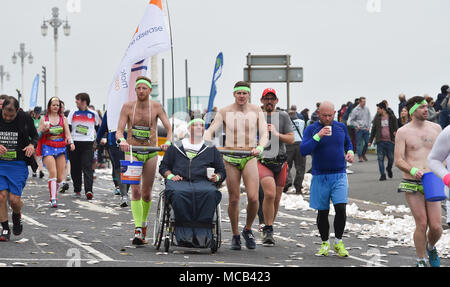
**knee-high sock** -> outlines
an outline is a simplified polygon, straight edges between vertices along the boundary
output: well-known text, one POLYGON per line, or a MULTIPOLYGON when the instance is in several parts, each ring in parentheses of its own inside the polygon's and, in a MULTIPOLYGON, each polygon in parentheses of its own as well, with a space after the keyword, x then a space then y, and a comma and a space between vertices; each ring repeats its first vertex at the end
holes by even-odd
POLYGON ((147 220, 151 205, 152 201, 147 202, 142 199, 141 198, 142 210, 142 222, 143 226, 146 226, 147 220))
POLYGON ((49 190, 50 194, 50 198, 51 200, 56 199, 57 191, 57 185, 56 178, 52 178, 48 180, 49 190))
POLYGON ((131 208, 134 221, 135 225, 135 228, 142 227, 143 208, 141 201, 142 200, 132 200, 131 203, 131 208))

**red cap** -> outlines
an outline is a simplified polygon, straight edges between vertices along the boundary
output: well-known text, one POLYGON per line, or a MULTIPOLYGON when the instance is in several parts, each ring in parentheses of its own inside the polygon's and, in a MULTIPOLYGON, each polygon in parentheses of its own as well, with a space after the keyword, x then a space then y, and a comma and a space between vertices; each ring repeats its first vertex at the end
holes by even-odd
POLYGON ((266 96, 267 94, 271 93, 277 98, 276 92, 275 90, 271 88, 268 88, 264 90, 262 96, 262 98, 266 96))

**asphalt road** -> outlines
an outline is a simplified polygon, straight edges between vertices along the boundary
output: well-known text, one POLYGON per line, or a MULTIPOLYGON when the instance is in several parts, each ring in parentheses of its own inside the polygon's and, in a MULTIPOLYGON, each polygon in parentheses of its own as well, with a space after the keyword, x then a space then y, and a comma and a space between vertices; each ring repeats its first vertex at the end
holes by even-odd
MULTIPOLYGON (((19 236, 11 235, 10 242, 0 242, 0 266, 74 267, 78 266, 113 267, 157 267, 161 266, 180 267, 201 267, 205 266, 228 267, 251 267, 298 266, 321 267, 348 266, 414 266, 416 257, 414 248, 410 246, 395 246, 393 239, 379 236, 368 236, 354 228, 355 224, 377 226, 381 221, 353 216, 348 216, 344 242, 350 253, 349 258, 339 258, 331 251, 328 257, 315 257, 321 242, 315 223, 316 213, 310 209, 288 209, 281 207, 274 227, 276 243, 276 247, 265 247, 261 245, 261 234, 255 231, 258 245, 255 250, 247 250, 244 246, 241 251, 230 251, 231 229, 226 211, 228 199, 227 191, 223 191, 222 208, 222 245, 217 253, 211 254, 210 249, 194 249, 171 247, 168 253, 155 249, 151 244, 136 248, 131 244, 134 228, 130 207, 119 208, 120 196, 113 196, 113 184, 108 169, 97 170, 97 178, 94 183, 94 200, 74 199, 72 186, 65 194, 58 194, 59 205, 57 209, 49 207, 48 202, 49 191, 46 179, 30 178, 23 193, 23 212, 24 232, 19 236)), ((379 211, 386 214, 385 209, 388 205, 406 204, 403 195, 397 194, 396 187, 400 180, 400 172, 394 167, 394 178, 380 183, 375 155, 368 155, 369 162, 355 163, 349 168, 356 173, 349 175, 350 195, 350 204, 357 204, 361 211, 379 211)), ((159 177, 155 182, 153 194, 153 203, 157 202, 158 194, 164 188, 159 177)), ((241 211, 240 224, 245 221, 246 194, 242 193, 240 205, 241 211)), ((155 203, 150 212, 150 229, 152 228, 156 209, 155 203)), ((285 199, 293 201, 299 196, 289 193, 285 199)), ((440 259, 443 266, 450 264, 445 256, 440 259)), ((332 215, 330 215, 331 234, 333 232, 332 215)), ((399 213, 395 218, 401 218, 404 214, 399 213)), ((253 227, 257 229, 257 219, 253 227)), ((303 198, 308 201, 308 195, 303 198)))

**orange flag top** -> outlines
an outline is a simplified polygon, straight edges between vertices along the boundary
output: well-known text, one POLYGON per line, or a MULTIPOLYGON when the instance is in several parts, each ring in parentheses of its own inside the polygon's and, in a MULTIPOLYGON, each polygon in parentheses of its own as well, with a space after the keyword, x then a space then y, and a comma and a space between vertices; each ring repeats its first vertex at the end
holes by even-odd
POLYGON ((162 10, 162 5, 161 0, 151 0, 150 3, 151 4, 153 4, 157 6, 162 10))

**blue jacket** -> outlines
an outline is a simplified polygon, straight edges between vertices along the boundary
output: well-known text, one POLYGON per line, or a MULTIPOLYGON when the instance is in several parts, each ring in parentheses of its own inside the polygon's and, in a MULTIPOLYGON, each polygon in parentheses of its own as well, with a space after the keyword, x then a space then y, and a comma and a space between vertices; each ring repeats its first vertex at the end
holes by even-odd
POLYGON ((211 167, 215 168, 215 173, 220 176, 219 185, 226 177, 226 172, 222 157, 217 148, 213 146, 209 147, 203 145, 195 158, 189 159, 185 152, 181 141, 177 141, 167 149, 159 167, 159 173, 163 176, 166 171, 170 170, 174 175, 178 175, 187 181, 200 181, 208 180, 207 175, 207 167, 211 167))
MULTIPOLYGON (((116 132, 107 132, 109 131, 107 123, 107 113, 106 111, 102 119, 102 123, 99 129, 98 128, 96 139, 98 145, 106 132, 108 134, 107 137, 109 145, 114 146, 112 145, 117 145, 116 142, 116 132)), ((124 137, 127 138, 127 134, 128 133, 124 132, 124 137)))
POLYGON ((332 136, 325 136, 317 142, 313 137, 324 127, 320 122, 316 122, 305 129, 303 136, 303 140, 300 146, 300 151, 303 156, 312 155, 312 175, 339 173, 346 173, 346 166, 345 153, 353 149, 346 126, 342 123, 333 120, 332 127, 332 136))

